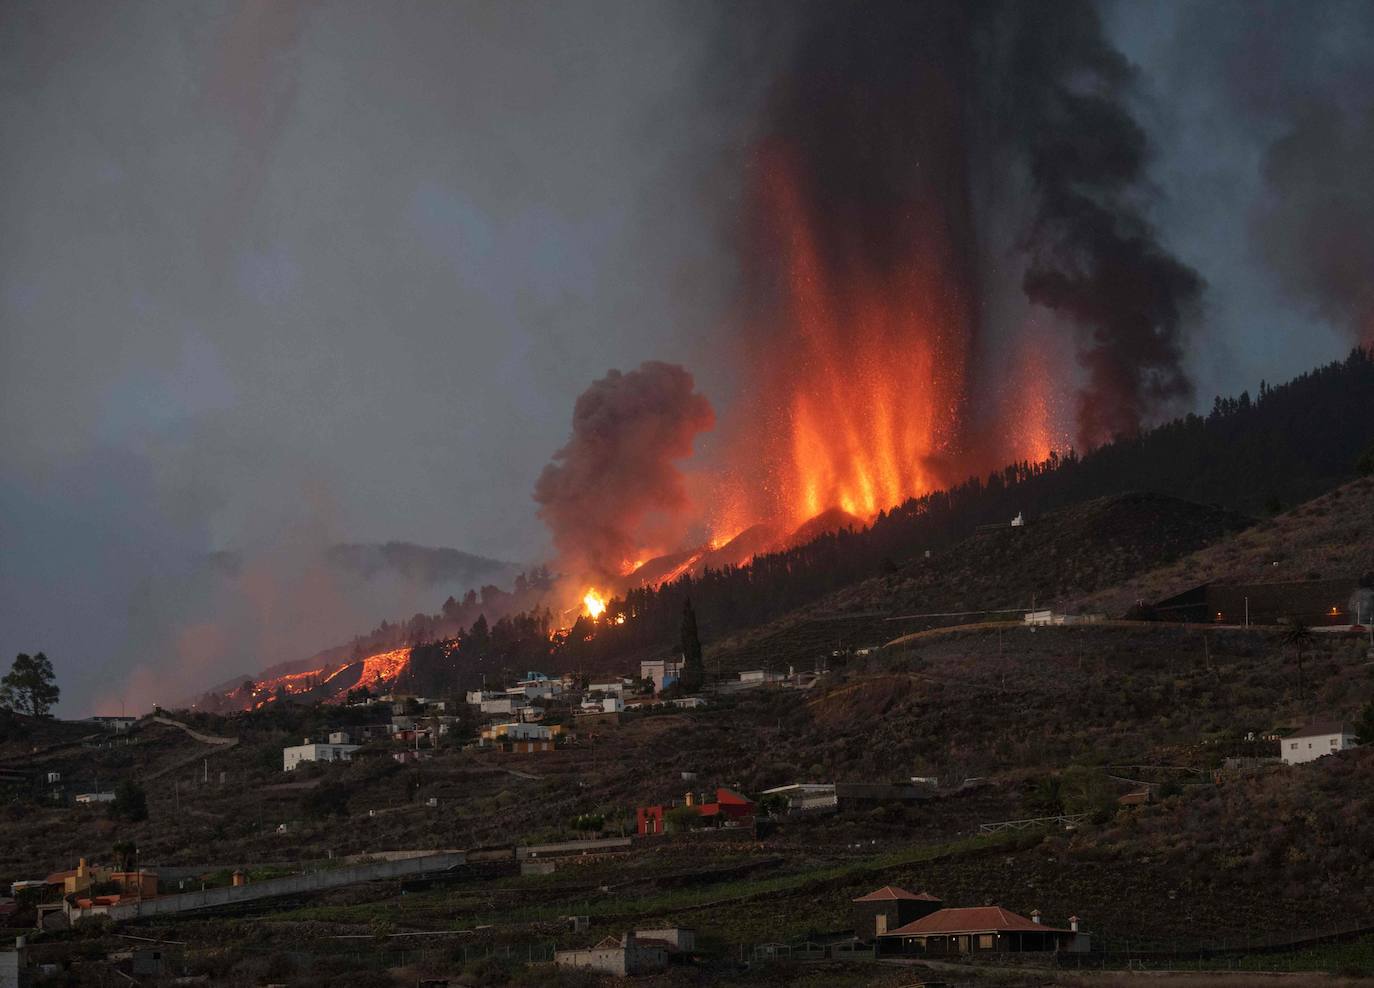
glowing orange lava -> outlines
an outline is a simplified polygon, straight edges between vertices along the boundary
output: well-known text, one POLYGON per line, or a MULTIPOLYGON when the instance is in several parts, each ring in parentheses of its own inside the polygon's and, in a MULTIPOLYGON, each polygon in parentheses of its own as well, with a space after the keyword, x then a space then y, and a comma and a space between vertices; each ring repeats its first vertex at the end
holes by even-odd
POLYGON ((405 668, 410 660, 411 648, 401 648, 368 656, 364 659, 362 672, 355 688, 366 686, 371 687, 379 684, 392 682, 405 668))
POLYGON ((836 276, 835 250, 823 252, 783 154, 767 155, 760 195, 764 239, 771 261, 782 270, 776 327, 764 327, 755 366, 766 367, 757 396, 763 434, 748 455, 768 474, 769 505, 755 504, 754 518, 773 518, 796 525, 834 507, 863 518, 944 483, 943 459, 958 439, 962 426, 969 339, 967 301, 946 289, 940 274, 946 262, 935 230, 927 243, 913 245, 909 259, 895 268, 871 272, 858 257, 842 259, 845 277, 836 276))

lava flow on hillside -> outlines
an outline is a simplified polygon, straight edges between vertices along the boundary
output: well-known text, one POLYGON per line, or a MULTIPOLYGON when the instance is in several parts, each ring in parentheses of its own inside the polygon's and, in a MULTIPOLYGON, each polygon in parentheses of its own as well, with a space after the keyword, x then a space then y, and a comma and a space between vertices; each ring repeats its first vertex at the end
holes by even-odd
POLYGON ((1105 38, 1095 5, 1077 0, 1051 6, 998 1, 791 6, 785 32, 759 10, 761 44, 776 48, 744 165, 744 204, 734 219, 741 272, 737 321, 708 358, 734 361, 742 395, 727 408, 707 462, 691 462, 693 499, 683 473, 697 439, 716 419, 686 368, 655 362, 596 381, 577 402, 571 439, 541 475, 535 496, 554 539, 570 602, 629 585, 655 585, 871 519, 903 501, 1011 462, 1044 460, 1053 449, 1086 449, 1166 413, 1191 390, 1182 368, 1182 337, 1202 281, 1158 244, 1143 212, 1149 193, 1146 137, 1130 113, 1131 68, 1105 38))

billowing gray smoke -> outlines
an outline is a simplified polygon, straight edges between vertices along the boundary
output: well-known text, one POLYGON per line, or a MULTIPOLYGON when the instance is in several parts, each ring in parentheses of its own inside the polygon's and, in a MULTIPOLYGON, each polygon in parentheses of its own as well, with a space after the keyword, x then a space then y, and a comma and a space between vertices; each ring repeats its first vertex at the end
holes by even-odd
POLYGON ((539 475, 534 494, 540 516, 552 532, 561 568, 572 576, 603 581, 619 575, 640 547, 641 527, 650 516, 672 517, 689 507, 683 477, 676 463, 691 455, 694 438, 714 425, 714 415, 708 400, 696 391, 692 375, 680 366, 650 360, 626 374, 614 369, 591 385, 576 399, 571 438, 539 475))
MULTIPOLYGON (((882 273, 934 256, 939 259, 951 297, 960 303, 966 352, 976 351, 981 293, 1016 272, 1005 262, 1007 245, 983 242, 991 225, 988 210, 1015 210, 1026 296, 1062 315, 1075 334, 1079 358, 1086 371, 1078 415, 1080 441, 1089 446, 1136 428, 1192 393, 1183 365, 1185 328, 1201 294, 1202 279, 1163 248, 1146 218, 1148 146, 1144 132, 1126 106, 1135 81, 1129 64, 1106 40, 1096 6, 1088 0, 1060 2, 892 2, 784 6, 781 21, 808 18, 788 44, 760 130, 763 145, 781 144, 789 154, 809 216, 819 218, 822 259, 835 283, 882 273)), ((770 283, 769 257, 749 258, 762 272, 754 301, 767 303, 770 283)))

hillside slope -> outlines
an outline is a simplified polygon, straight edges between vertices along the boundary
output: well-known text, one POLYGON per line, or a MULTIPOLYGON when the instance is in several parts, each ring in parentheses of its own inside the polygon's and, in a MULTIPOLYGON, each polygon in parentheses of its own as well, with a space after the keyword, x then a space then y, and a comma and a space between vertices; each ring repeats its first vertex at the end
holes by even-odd
POLYGON ((1342 486, 1271 519, 1264 520, 1233 537, 1193 552, 1171 563, 1134 576, 1117 585, 1092 593, 1070 598, 1069 605, 1086 610, 1100 610, 1112 614, 1123 614, 1136 600, 1157 601, 1205 581, 1258 582, 1301 580, 1361 575, 1374 571, 1374 477, 1365 477, 1342 486))
POLYGON ((1011 617, 1034 606, 1062 608, 1065 602, 1115 585, 1248 527, 1250 520, 1234 512, 1158 494, 1136 492, 1093 500, 1028 519, 1026 525, 986 527, 956 546, 836 592, 761 629, 723 641, 708 651, 708 661, 726 670, 762 665, 806 667, 837 649, 878 644, 924 628, 1011 617))

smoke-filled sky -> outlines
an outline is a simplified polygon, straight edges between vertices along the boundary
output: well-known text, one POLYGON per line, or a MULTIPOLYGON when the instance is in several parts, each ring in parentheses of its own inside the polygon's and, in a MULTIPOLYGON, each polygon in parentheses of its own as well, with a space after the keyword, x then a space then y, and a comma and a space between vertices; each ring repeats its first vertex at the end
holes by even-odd
MULTIPOLYGON (((777 95, 808 90, 776 75, 821 60, 791 57, 826 4, 754 6, 744 23, 733 4, 646 2, 386 4, 369 2, 11 3, 0 4, 0 657, 43 649, 55 662, 68 714, 174 699, 217 680, 294 658, 416 609, 437 610, 432 588, 362 584, 319 563, 320 550, 333 543, 405 540, 531 563, 553 551, 531 492, 554 451, 569 445, 574 401, 591 382, 655 359, 684 366, 724 423, 746 382, 733 362, 742 287, 740 217, 777 95), (225 580, 206 570, 206 556, 225 550, 239 555, 225 580)), ((1191 404, 1296 373, 1374 335, 1374 185, 1374 9, 1363 3, 1193 2, 1100 5, 1105 44, 1124 56, 1119 93, 1147 143, 1128 206, 1170 257, 1200 277, 1199 312, 1178 330, 1191 404)), ((1070 351, 1060 381, 1066 409, 1090 382, 1070 351)))

